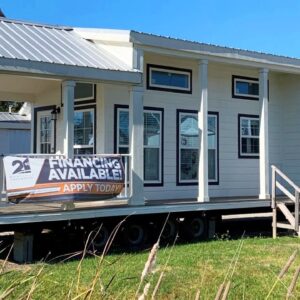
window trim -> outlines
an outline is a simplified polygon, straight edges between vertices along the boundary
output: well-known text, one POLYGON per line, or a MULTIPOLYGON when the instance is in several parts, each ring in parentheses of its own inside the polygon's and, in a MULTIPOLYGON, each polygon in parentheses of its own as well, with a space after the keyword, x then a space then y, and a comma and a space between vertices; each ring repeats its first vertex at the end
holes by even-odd
POLYGON ((188 94, 192 94, 192 70, 190 69, 177 68, 173 67, 159 65, 151 64, 147 64, 147 78, 146 85, 148 90, 152 90, 169 92, 180 93, 188 94), (165 86, 152 84, 151 79, 151 70, 153 69, 165 71, 170 71, 174 73, 183 74, 188 75, 188 80, 189 86, 187 89, 183 88, 169 86, 165 86))
MULTIPOLYGON (((146 111, 156 111, 160 112, 161 116, 161 134, 160 155, 161 159, 160 164, 160 181, 144 181, 144 186, 147 187, 153 187, 164 186, 164 109, 165 108, 144 106, 143 113, 146 111)), ((127 105, 123 105, 115 104, 114 107, 114 153, 118 153, 118 145, 119 147, 118 140, 118 111, 121 109, 129 111, 129 106, 127 105)), ((130 149, 130 145, 128 145, 129 151, 130 149)), ((143 146, 143 151, 144 149, 144 144, 143 146)))
POLYGON ((259 80, 258 78, 246 77, 242 76, 232 75, 232 98, 241 99, 258 101, 259 99, 259 95, 255 96, 255 95, 252 96, 248 94, 237 94, 236 91, 236 81, 240 81, 253 83, 257 83, 259 88, 259 80))
MULTIPOLYGON (((194 114, 198 115, 198 111, 194 110, 178 109, 176 111, 176 185, 179 186, 194 186, 198 185, 198 179, 194 181, 183 181, 185 182, 180 181, 180 156, 179 141, 180 143, 179 133, 180 127, 179 129, 180 123, 179 125, 180 117, 180 113, 185 113, 194 114)), ((209 180, 208 183, 210 185, 218 185, 220 184, 219 163, 220 158, 219 157, 219 121, 219 112, 215 111, 208 111, 208 115, 213 115, 217 117, 217 150, 216 152, 217 156, 217 160, 216 165, 217 169, 216 171, 217 179, 215 180, 209 180)))
MULTIPOLYGON (((260 120, 259 115, 243 114, 238 114, 238 158, 241 159, 259 159, 259 153, 258 155, 256 154, 250 155, 252 154, 242 154, 241 151, 241 137, 242 139, 241 132, 241 119, 243 118, 254 119, 259 121, 259 125, 260 124, 260 120)), ((258 135, 258 139, 259 141, 259 137, 258 135)))
MULTIPOLYGON (((94 112, 94 122, 93 126, 94 132, 94 141, 93 150, 93 154, 96 154, 96 135, 97 128, 96 113, 96 105, 85 105, 87 106, 82 106, 76 107, 75 106, 74 111, 76 111, 93 110, 94 112)), ((73 143, 73 149, 78 149, 81 147, 75 148, 74 147, 74 140, 73 143)), ((75 127, 74 125, 74 129, 75 131, 75 127)))

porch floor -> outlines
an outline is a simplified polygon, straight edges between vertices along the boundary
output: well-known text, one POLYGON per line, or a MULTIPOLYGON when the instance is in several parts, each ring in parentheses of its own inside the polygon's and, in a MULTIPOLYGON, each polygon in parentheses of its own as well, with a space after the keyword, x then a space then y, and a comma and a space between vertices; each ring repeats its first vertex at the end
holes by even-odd
MULTIPOLYGON (((73 211, 103 209, 128 207, 127 200, 109 200, 107 201, 100 201, 74 202, 74 207, 71 209, 67 209, 66 205, 60 202, 52 202, 30 203, 23 203, 15 204, 4 202, 0 202, 0 217, 6 215, 26 214, 39 213, 50 213, 68 211, 72 210, 73 211)), ((166 206, 171 207, 169 206, 195 205, 224 204, 245 203, 243 204, 263 201, 261 202, 271 201, 268 199, 260 199, 256 196, 251 196, 247 197, 222 197, 210 198, 210 201, 205 203, 197 202, 197 198, 175 199, 153 200, 145 200, 145 207, 153 207, 166 206)))

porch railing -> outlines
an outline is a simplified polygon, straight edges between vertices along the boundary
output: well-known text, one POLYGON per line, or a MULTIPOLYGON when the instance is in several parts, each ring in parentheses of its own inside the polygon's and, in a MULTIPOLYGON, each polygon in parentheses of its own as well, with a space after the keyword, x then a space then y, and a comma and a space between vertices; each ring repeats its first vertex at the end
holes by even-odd
MULTIPOLYGON (((116 156, 117 157, 121 156, 123 161, 124 169, 124 187, 122 191, 118 196, 113 199, 122 200, 128 200, 131 196, 131 177, 130 172, 131 154, 94 154, 92 155, 75 155, 75 157, 103 157, 107 156, 108 157, 112 157, 116 156)), ((7 202, 6 183, 4 166, 3 159, 6 155, 1 154, 0 157, 0 201, 7 202)), ((39 158, 50 158, 61 159, 66 157, 61 154, 6 154, 8 155, 20 157, 39 158)))

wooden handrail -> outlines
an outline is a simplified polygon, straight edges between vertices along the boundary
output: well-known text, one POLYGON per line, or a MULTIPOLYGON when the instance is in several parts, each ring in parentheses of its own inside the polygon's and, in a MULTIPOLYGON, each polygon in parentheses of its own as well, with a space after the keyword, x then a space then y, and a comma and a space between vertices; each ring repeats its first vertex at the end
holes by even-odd
POLYGON ((291 179, 275 166, 273 165, 270 167, 279 175, 289 184, 297 191, 300 192, 300 187, 294 183, 291 179))

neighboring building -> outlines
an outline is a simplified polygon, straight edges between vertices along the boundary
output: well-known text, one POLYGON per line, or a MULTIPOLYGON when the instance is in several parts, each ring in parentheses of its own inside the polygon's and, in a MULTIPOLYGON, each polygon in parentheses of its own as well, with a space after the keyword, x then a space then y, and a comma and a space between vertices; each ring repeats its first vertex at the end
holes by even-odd
POLYGON ((30 129, 31 131, 31 120, 30 115, 26 115, 18 113, 6 112, 0 112, 0 154, 25 153, 30 153, 31 134, 30 129))

